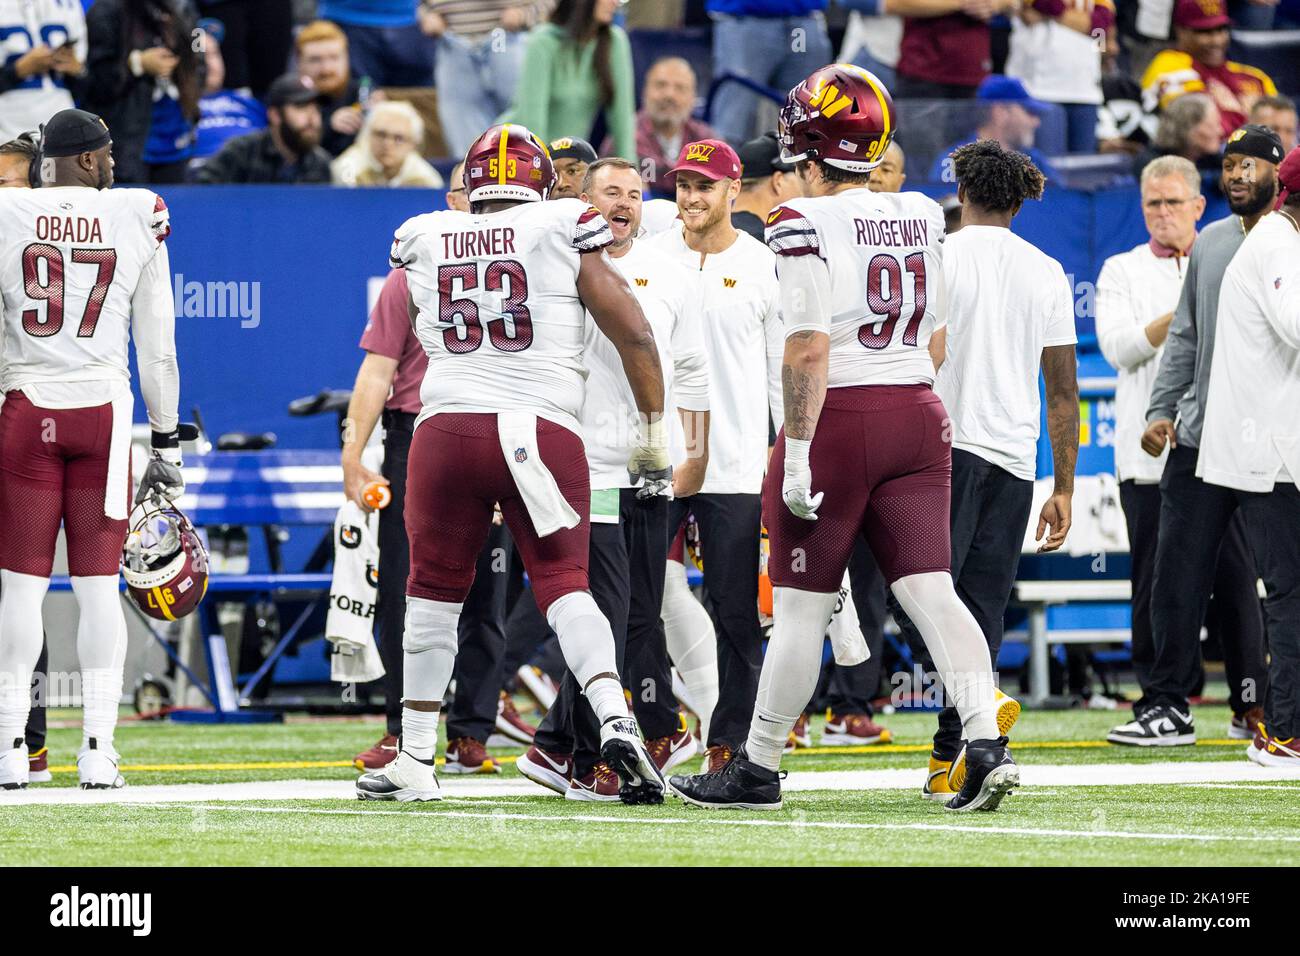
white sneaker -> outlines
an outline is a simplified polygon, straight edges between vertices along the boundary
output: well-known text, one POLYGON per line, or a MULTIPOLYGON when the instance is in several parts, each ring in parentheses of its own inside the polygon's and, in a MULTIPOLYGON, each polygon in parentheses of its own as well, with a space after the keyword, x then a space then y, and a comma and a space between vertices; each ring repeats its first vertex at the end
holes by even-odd
POLYGON ((0 752, 0 790, 10 790, 25 789, 29 782, 29 760, 28 749, 24 741, 20 739, 15 741, 19 746, 0 752))
POLYGON ((635 721, 630 717, 620 717, 606 721, 601 727, 601 757, 617 774, 621 782, 620 799, 625 803, 662 803, 666 785, 663 775, 653 761, 640 738, 635 721))
POLYGON ((432 761, 425 763, 402 750, 396 759, 381 769, 361 774, 356 783, 356 791, 359 800, 393 800, 401 802, 442 800, 442 796, 432 761))
POLYGON ((77 756, 77 765, 81 789, 117 789, 126 786, 125 781, 118 770, 119 755, 114 749, 101 747, 95 738, 90 738, 88 743, 82 747, 77 756))

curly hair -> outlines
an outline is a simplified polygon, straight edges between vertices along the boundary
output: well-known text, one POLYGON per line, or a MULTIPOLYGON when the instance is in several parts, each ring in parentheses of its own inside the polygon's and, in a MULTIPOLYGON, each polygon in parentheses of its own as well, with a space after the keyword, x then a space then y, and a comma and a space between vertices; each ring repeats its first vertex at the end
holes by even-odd
POLYGON ((1041 199, 1046 181, 1045 176, 1025 154, 1004 148, 998 141, 985 139, 960 147, 951 154, 955 175, 969 202, 988 211, 1003 212, 1016 210, 1026 199, 1041 199))

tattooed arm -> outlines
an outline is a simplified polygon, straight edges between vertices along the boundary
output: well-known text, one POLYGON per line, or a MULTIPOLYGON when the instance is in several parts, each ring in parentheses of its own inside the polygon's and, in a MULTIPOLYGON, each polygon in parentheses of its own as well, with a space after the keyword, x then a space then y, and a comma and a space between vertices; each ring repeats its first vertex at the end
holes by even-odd
POLYGON ((1054 491, 1042 508, 1035 540, 1042 540, 1045 531, 1050 528, 1050 534, 1038 549, 1040 553, 1057 550, 1064 542, 1071 525, 1071 503, 1079 438, 1079 407, 1075 347, 1070 345, 1044 347, 1041 361, 1046 393, 1048 430, 1054 458, 1054 491))
POLYGON ((806 520, 816 520, 816 510, 822 499, 822 493, 813 494, 810 460, 811 444, 826 393, 829 361, 830 279, 827 264, 816 255, 778 256, 778 272, 781 288, 782 313, 786 334, 782 371, 782 399, 784 418, 783 498, 793 514, 806 520))
POLYGON ((829 354, 829 336, 823 332, 804 330, 790 334, 786 340, 782 371, 783 401, 786 438, 812 440, 826 392, 829 354))

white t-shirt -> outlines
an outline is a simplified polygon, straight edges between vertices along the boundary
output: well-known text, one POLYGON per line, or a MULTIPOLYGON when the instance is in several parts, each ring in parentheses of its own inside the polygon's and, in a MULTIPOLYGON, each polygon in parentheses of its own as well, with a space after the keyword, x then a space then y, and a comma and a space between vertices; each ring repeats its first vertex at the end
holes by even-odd
POLYGON ((685 244, 682 224, 678 224, 648 241, 658 250, 697 275, 697 306, 703 319, 704 339, 709 361, 710 409, 709 462, 701 492, 760 494, 767 461, 769 418, 779 426, 783 422, 781 372, 784 344, 780 311, 780 293, 775 271, 775 256, 761 243, 742 231, 727 250, 703 257, 685 244))
POLYGON ((99 406, 129 393, 129 342, 135 335, 143 393, 155 430, 174 430, 179 387, 174 344, 174 308, 169 261, 164 241, 170 232, 170 218, 164 201, 150 190, 126 188, 103 190, 86 187, 52 187, 37 189, 0 189, 0 295, 3 299, 3 391, 23 389, 38 406, 56 408, 99 406))
POLYGON ((1129 251, 1111 257, 1105 261, 1097 282, 1096 331, 1100 348, 1107 361, 1118 370, 1115 406, 1114 453, 1117 479, 1156 484, 1163 474, 1168 448, 1157 458, 1141 450, 1141 438, 1146 428, 1146 412, 1164 346, 1153 346, 1145 333, 1146 325, 1176 308, 1186 272, 1186 256, 1158 256, 1147 242, 1129 251))
MULTIPOLYGON (((1100 104, 1103 100, 1101 85, 1101 51, 1095 38, 1047 18, 1030 26, 1013 16, 1005 74, 1021 79, 1031 96, 1050 103, 1069 104, 1100 104)), ((1081 2, 1077 4, 1091 10, 1092 2, 1081 2)))
POLYGON ((832 288, 828 388, 863 385, 932 384, 935 370, 927 348, 933 331, 943 325, 938 306, 945 221, 938 203, 919 193, 874 193, 864 187, 827 196, 795 199, 776 207, 767 219, 767 246, 781 256, 816 255, 827 263, 832 288))
POLYGON ((422 409, 417 422, 440 412, 472 412, 527 411, 577 432, 586 372, 582 360, 586 319, 576 286, 581 253, 602 248, 613 240, 607 223, 594 208, 574 198, 522 204, 482 216, 458 211, 441 211, 418 216, 404 223, 396 233, 391 255, 392 265, 406 268, 410 293, 418 311, 416 333, 430 361, 421 388, 422 409))
POLYGON ((976 455, 1022 479, 1034 480, 1041 405, 1038 382, 1043 348, 1076 344, 1072 290, 1059 263, 1006 228, 968 224, 947 239, 944 264, 948 309, 947 351, 935 387, 954 423, 953 446, 976 455))
POLYGON ((1214 349, 1196 474, 1207 482, 1251 492, 1271 492, 1277 482, 1290 481, 1300 486, 1300 235, 1285 216, 1278 211, 1265 216, 1248 234, 1225 271, 1219 300, 1214 349))
MULTIPOLYGON (((700 317, 696 308, 695 275, 643 241, 634 241, 626 254, 610 259, 627 281, 652 328, 660 358, 665 390, 665 411, 676 446, 682 444, 678 407, 700 412, 709 408, 707 362, 700 317)), ((625 467, 638 436, 638 410, 618 352, 588 314, 585 361, 588 371, 581 421, 593 489, 634 487, 625 467)))
MULTIPOLYGON (((79 61, 84 63, 87 56, 87 30, 81 0, 0 0, 0 67, 16 61, 36 46, 44 45, 56 49, 71 41, 79 61)), ((60 74, 52 71, 28 77, 0 95, 0 142, 6 142, 26 131, 35 131, 55 113, 75 105, 60 74)))

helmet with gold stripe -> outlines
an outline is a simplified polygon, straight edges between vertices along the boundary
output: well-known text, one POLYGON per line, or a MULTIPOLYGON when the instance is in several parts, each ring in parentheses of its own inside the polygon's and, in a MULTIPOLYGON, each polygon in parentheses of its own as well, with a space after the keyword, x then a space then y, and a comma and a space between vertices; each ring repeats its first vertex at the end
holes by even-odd
POLYGON ((784 161, 791 162, 816 159, 848 172, 867 173, 877 167, 883 159, 896 130, 896 116, 892 98, 882 82, 870 72, 852 64, 836 63, 819 69, 790 91, 780 114, 778 133, 784 161))
POLYGON ((532 202, 546 200, 556 176, 546 145, 526 127, 516 124, 502 124, 490 128, 473 143, 466 154, 463 175, 469 202, 500 200, 532 202))
POLYGON ((153 493, 137 504, 130 515, 129 530, 123 550, 122 571, 131 598, 144 615, 162 621, 174 621, 188 614, 196 608, 206 593, 208 580, 208 555, 197 532, 187 517, 167 497, 153 493))

